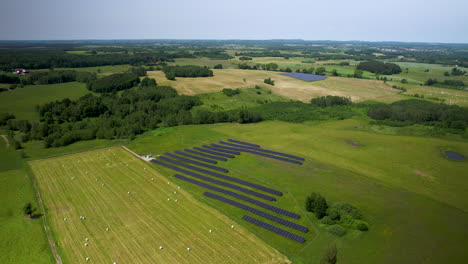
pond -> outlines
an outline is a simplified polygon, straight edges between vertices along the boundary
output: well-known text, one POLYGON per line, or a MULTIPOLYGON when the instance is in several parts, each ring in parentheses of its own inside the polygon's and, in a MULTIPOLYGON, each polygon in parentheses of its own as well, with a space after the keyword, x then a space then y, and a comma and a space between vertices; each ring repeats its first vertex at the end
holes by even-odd
POLYGON ((461 161, 461 160, 465 160, 465 156, 464 158, 461 154, 455 152, 449 151, 444 151, 444 153, 449 159, 461 161))

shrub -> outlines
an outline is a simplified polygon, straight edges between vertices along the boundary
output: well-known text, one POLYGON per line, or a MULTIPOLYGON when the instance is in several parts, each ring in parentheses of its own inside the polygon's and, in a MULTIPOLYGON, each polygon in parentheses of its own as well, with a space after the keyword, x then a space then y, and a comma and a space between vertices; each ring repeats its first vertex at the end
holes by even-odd
POLYGON ((333 225, 326 229, 329 231, 329 232, 335 235, 340 237, 346 234, 347 233, 347 229, 344 227, 340 225, 333 225))
POLYGON ((327 225, 332 225, 336 223, 336 222, 332 220, 329 216, 326 216, 320 220, 320 223, 327 225))
POLYGON ((227 96, 230 97, 235 95, 240 94, 240 89, 230 89, 226 88, 221 91, 227 96))
POLYGON ((348 105, 352 103, 351 99, 349 97, 333 96, 321 96, 323 97, 319 97, 311 99, 311 104, 321 107, 328 107, 338 105, 348 105))
POLYGON ((274 80, 270 79, 272 78, 266 78, 268 79, 264 79, 264 83, 269 84, 273 86, 274 86, 274 80))
POLYGON ((214 66, 214 69, 223 69, 223 68, 222 64, 218 64, 214 66))
POLYGON ((348 214, 355 219, 360 219, 362 218, 362 214, 360 210, 354 206, 350 204, 346 203, 335 203, 333 206, 333 208, 335 208, 348 214))
POLYGON ((330 219, 335 220, 339 220, 341 216, 339 211, 335 208, 329 208, 327 212, 328 217, 330 217, 330 219))
POLYGON ((364 221, 360 220, 356 220, 354 223, 354 228, 359 230, 362 231, 368 231, 369 227, 368 228, 368 223, 364 221))

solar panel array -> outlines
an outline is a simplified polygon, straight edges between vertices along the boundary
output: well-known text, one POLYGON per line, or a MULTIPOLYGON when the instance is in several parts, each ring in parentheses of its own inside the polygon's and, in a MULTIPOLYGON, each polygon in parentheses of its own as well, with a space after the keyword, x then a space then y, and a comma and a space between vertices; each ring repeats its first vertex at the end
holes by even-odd
POLYGON ((229 147, 216 144, 210 144, 213 146, 217 148, 225 149, 251 153, 257 155, 266 157, 283 161, 300 165, 302 165, 302 162, 295 160, 285 158, 268 154, 261 152, 255 151, 250 149, 238 148, 229 147))
POLYGON ((186 157, 202 161, 213 164, 217 164, 217 161, 209 159, 204 158, 190 154, 180 151, 175 151, 176 154, 182 155, 186 157))
POLYGON ((184 151, 194 154, 204 157, 220 161, 227 161, 227 159, 223 157, 220 157, 207 154, 202 152, 196 151, 189 149, 184 149, 184 151))
POLYGON ((227 169, 212 165, 204 163, 186 158, 182 157, 181 156, 166 152, 164 155, 181 160, 182 161, 200 166, 208 168, 222 172, 226 173, 230 171, 227 169))
POLYGON ((280 196, 282 195, 282 192, 263 186, 246 181, 233 177, 210 171, 193 166, 162 156, 160 156, 159 159, 172 163, 177 165, 203 173, 216 177, 227 180, 231 181, 247 186, 260 190, 273 194, 280 196))
POLYGON ((289 73, 281 73, 281 75, 283 75, 295 78, 306 81, 317 81, 322 80, 326 78, 326 76, 303 73, 291 72, 289 73))
POLYGON ((196 179, 189 178, 179 174, 175 174, 174 177, 191 183, 205 188, 225 194, 250 203, 266 209, 274 212, 280 214, 296 219, 300 219, 300 215, 294 213, 274 206, 265 203, 237 193, 217 187, 206 183, 195 180, 196 179))
POLYGON ((280 228, 264 222, 255 218, 245 215, 244 215, 242 219, 246 221, 273 232, 300 243, 304 243, 306 241, 305 238, 292 233, 280 228))
POLYGON ((260 148, 261 146, 259 145, 245 142, 232 139, 227 139, 228 141, 243 145, 250 146, 248 147, 253 147, 260 148))
POLYGON ((295 223, 270 214, 252 207, 227 198, 213 193, 207 192, 202 193, 206 196, 220 201, 231 205, 244 210, 248 211, 252 213, 263 217, 267 219, 283 225, 300 231, 306 233, 308 232, 308 228, 304 226, 295 223))
MULTIPOLYGON (((233 184, 207 177, 191 171, 187 170, 153 159, 151 162, 165 167, 194 177, 203 180, 220 185, 226 187, 240 191, 250 195, 270 201, 276 201, 276 198, 273 197, 265 194, 241 187, 233 184)), ((231 178, 235 180, 241 181, 241 180, 224 175, 220 174, 225 179, 231 178)))
POLYGON ((228 143, 229 142, 220 141, 219 143, 229 146, 233 147, 250 149, 256 151, 258 151, 272 154, 277 155, 283 156, 289 158, 295 159, 303 161, 305 160, 304 158, 293 155, 280 152, 273 151, 260 148, 256 148, 252 147, 242 146, 234 144, 228 143))
POLYGON ((237 151, 234 151, 222 149, 218 149, 211 146, 205 145, 203 145, 203 149, 204 148, 214 151, 225 153, 237 155, 240 155, 241 153, 237 151))
POLYGON ((225 154, 223 153, 217 152, 203 148, 195 147, 193 149, 204 152, 214 155, 216 155, 227 158, 234 158, 235 156, 229 154, 225 154))

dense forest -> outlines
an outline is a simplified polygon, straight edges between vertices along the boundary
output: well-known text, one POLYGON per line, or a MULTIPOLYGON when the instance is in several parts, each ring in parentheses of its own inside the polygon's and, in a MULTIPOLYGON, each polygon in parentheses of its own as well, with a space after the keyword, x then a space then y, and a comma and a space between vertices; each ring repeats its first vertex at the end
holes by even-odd
POLYGON ((378 74, 388 75, 400 73, 402 71, 400 67, 396 64, 392 63, 385 63, 380 61, 376 61, 374 60, 372 61, 368 61, 359 63, 357 67, 358 70, 363 70, 378 74))
POLYGON ((175 66, 167 66, 163 68, 163 72, 165 73, 166 78, 170 80, 174 80, 176 76, 177 77, 208 77, 213 76, 213 71, 212 71, 206 67, 199 66, 193 65, 187 65, 181 66, 177 65, 175 66))
POLYGON ((140 81, 139 77, 132 73, 118 73, 106 76, 88 83, 87 88, 91 91, 99 93, 105 93, 114 92, 122 90, 131 88, 137 85, 140 81))

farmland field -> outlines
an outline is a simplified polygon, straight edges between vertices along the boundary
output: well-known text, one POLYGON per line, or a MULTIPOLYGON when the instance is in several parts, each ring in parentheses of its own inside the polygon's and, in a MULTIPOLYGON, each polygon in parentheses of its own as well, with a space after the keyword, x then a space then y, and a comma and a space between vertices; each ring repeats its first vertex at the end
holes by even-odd
POLYGON ((87 257, 93 263, 193 263, 288 263, 288 259, 277 251, 261 241, 248 231, 217 211, 193 198, 191 194, 182 189, 178 189, 176 183, 168 184, 168 180, 147 164, 120 147, 48 159, 33 161, 29 163, 38 181, 57 242, 66 263, 83 263, 87 257), (83 221, 80 216, 87 217, 83 221), (236 228, 230 228, 233 223, 236 228), (211 228, 214 233, 208 233, 211 228))
POLYGON ((35 107, 52 101, 66 99, 64 98, 76 99, 86 94, 91 92, 87 90, 85 84, 77 82, 69 82, 69 83, 41 85, 28 85, 23 88, 18 88, 14 90, 0 93, 0 112, 6 112, 14 114, 19 119, 23 119, 38 120, 39 118, 35 107))
POLYGON ((163 72, 159 71, 148 72, 149 77, 157 80, 158 84, 165 85, 170 85, 177 89, 181 94, 196 94, 220 91, 224 88, 245 88, 257 85, 265 86, 264 79, 271 78, 275 81, 275 86, 266 86, 273 91, 273 93, 292 99, 308 102, 311 98, 328 95, 349 96, 354 101, 360 101, 373 99, 387 101, 396 100, 399 98, 397 91, 387 86, 380 81, 350 78, 330 77, 324 80, 311 83, 282 75, 277 72, 265 71, 259 71, 232 69, 225 69, 221 70, 213 70, 215 76, 202 78, 176 78, 176 81, 171 81, 166 79, 163 72))

